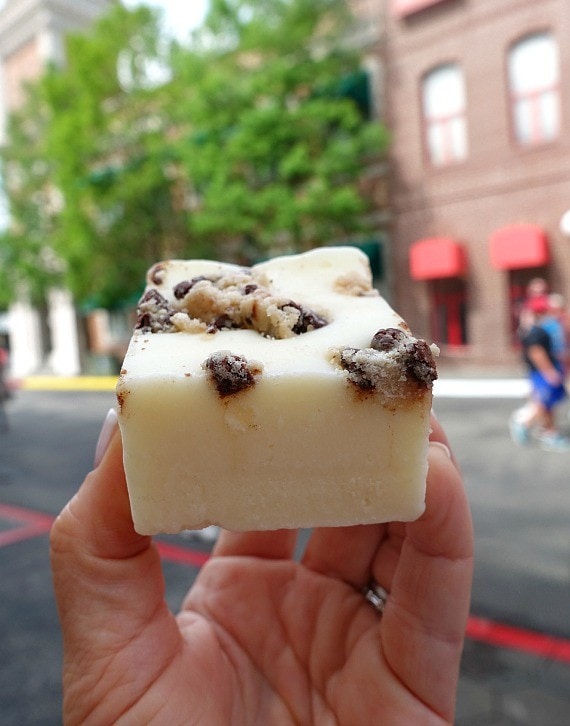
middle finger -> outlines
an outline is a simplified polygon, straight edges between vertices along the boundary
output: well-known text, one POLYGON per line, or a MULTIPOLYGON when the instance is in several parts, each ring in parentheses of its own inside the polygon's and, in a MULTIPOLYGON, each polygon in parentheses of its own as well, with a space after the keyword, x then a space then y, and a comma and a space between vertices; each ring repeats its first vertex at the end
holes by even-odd
POLYGON ((340 527, 331 527, 315 529, 308 543, 301 561, 304 566, 316 572, 339 579, 355 587, 360 588, 369 581, 373 561, 386 533, 386 525, 381 524, 340 527))

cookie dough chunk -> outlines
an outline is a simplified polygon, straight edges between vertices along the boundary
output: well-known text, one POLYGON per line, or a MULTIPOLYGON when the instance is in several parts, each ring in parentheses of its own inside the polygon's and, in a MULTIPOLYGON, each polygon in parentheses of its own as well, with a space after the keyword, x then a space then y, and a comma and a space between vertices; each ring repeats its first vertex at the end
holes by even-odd
POLYGON ((324 526, 340 526, 417 518, 424 510, 429 422, 437 348, 412 336, 406 324, 373 288, 367 257, 354 247, 330 247, 278 258, 247 268, 211 261, 164 261, 153 266, 147 276, 147 287, 139 303, 138 318, 117 387, 118 412, 130 500, 135 527, 140 534, 170 533, 216 524, 233 531, 324 526))

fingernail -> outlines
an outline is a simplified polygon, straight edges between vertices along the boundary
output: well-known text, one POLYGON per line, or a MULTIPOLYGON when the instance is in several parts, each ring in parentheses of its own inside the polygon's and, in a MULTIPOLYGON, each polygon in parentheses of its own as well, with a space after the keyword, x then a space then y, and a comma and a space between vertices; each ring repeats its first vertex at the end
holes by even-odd
POLYGON ((114 408, 111 408, 107 414, 101 429, 98 439, 95 452, 94 461, 94 466, 98 467, 106 451, 117 428, 118 424, 117 414, 114 408))
POLYGON ((441 442, 436 441, 432 441, 428 443, 430 447, 436 447, 444 451, 444 452, 449 459, 451 459, 451 454, 450 450, 446 445, 441 442))

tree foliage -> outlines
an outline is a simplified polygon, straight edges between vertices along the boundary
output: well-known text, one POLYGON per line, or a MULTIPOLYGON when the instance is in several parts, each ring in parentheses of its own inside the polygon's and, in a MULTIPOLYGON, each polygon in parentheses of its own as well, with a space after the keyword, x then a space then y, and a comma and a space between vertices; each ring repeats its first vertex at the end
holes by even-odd
POLYGON ((129 11, 117 3, 89 35, 73 35, 68 40, 66 66, 50 68, 29 90, 27 103, 11 119, 2 160, 12 222, 0 245, 2 269, 13 271, 4 290, 24 279, 39 294, 55 281, 65 282, 80 302, 115 305, 139 291, 145 269, 158 259, 181 256, 205 256, 251 262, 274 251, 294 251, 324 244, 357 232, 367 204, 357 185, 366 158, 381 151, 386 139, 379 125, 369 122, 356 103, 340 91, 340 81, 358 71, 358 56, 341 42, 348 18, 343 0, 269 0, 213 0, 206 21, 186 46, 164 42, 156 13, 144 7, 129 11))

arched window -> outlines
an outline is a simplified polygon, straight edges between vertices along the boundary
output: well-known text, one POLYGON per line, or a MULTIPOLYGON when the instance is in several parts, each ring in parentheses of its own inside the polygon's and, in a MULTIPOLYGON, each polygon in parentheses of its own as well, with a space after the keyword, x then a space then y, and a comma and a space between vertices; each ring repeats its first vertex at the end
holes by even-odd
POLYGON ((422 98, 426 148, 429 161, 433 166, 442 166, 461 161, 467 157, 466 99, 463 73, 457 64, 447 64, 436 68, 424 76, 422 84, 422 98))
POLYGON ((511 47, 508 57, 508 71, 511 102, 513 131, 515 140, 524 145, 528 145, 546 142, 558 137, 560 129, 559 69, 558 47, 555 40, 549 31, 527 36, 511 47))

